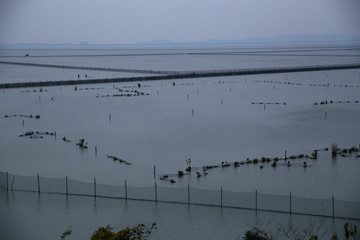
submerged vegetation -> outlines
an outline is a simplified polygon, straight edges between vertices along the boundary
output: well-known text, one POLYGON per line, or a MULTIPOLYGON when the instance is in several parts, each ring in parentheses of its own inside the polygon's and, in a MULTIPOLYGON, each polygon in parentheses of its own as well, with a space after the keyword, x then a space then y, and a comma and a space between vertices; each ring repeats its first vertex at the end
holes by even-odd
MULTIPOLYGON (((138 224, 137 226, 133 227, 128 227, 117 232, 113 232, 113 228, 109 225, 105 227, 99 227, 92 235, 90 239, 93 240, 143 240, 148 238, 151 234, 153 230, 157 229, 156 223, 152 223, 151 227, 148 227, 143 224, 138 224)), ((70 227, 61 235, 60 240, 64 240, 67 236, 71 235, 72 231, 71 227, 70 227)))
MULTIPOLYGON (((250 230, 246 231, 243 237, 243 240, 275 240, 279 239, 298 240, 317 240, 324 239, 327 230, 323 228, 321 224, 317 226, 313 225, 314 224, 310 224, 304 228, 294 227, 292 225, 288 226, 284 226, 280 225, 275 233, 268 232, 262 229, 254 227, 250 230)), ((346 240, 359 240, 360 238, 357 232, 357 226, 346 222, 344 226, 344 235, 346 240)), ((339 238, 337 234, 333 234, 330 240, 338 240, 339 238)))

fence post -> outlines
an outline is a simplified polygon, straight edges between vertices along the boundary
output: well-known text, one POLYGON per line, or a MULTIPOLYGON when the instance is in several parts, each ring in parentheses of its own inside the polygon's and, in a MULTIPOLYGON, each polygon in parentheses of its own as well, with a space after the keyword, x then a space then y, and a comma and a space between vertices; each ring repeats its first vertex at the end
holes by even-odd
POLYGON ((332 216, 333 220, 335 216, 334 211, 335 213, 334 204, 334 196, 332 196, 332 216))
POLYGON ((39 174, 37 174, 37 179, 38 189, 38 193, 40 193, 40 181, 39 174))
POLYGON ((255 190, 255 209, 257 212, 257 190, 255 190))
POLYGON ((190 205, 190 188, 188 183, 188 205, 190 205))
POLYGON ((8 172, 6 172, 6 189, 8 192, 8 172))
POLYGON ((127 201, 127 181, 125 179, 125 198, 127 201))
POLYGON ((68 197, 68 177, 66 175, 66 194, 68 197))
POLYGON ((155 181, 155 202, 157 202, 157 183, 155 181))
POLYGON ((220 190, 221 196, 221 205, 220 205, 222 209, 223 205, 223 189, 221 185, 221 192, 220 190))
POLYGON ((94 178, 94 196, 96 199, 96 178, 94 178))
POLYGON ((290 191, 290 199, 289 197, 290 203, 290 216, 292 213, 292 196, 290 191))

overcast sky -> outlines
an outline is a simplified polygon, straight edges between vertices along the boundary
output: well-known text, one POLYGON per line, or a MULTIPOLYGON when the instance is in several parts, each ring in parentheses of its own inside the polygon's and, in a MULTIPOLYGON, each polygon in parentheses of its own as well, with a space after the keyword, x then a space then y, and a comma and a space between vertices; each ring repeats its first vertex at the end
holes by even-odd
POLYGON ((211 39, 232 40, 238 40, 255 37, 269 37, 281 35, 304 34, 346 34, 360 37, 360 0, 355 0, 0 0, 0 43, 78 43, 83 40, 92 43, 133 43, 142 41, 161 40, 168 40, 181 42, 194 41, 203 41, 211 39))

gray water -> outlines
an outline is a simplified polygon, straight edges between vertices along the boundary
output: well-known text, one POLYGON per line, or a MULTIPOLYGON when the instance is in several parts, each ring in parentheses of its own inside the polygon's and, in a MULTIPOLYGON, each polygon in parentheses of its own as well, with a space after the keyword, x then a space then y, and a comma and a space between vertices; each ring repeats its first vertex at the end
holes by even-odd
MULTIPOLYGON (((101 226, 111 225, 115 231, 128 227, 133 227, 140 223, 150 226, 155 221, 158 229, 152 232, 150 239, 242 239, 246 231, 256 227, 264 229, 275 234, 281 226, 287 227, 292 226, 299 229, 306 229, 310 227, 320 227, 319 236, 324 234, 323 239, 329 239, 336 232, 341 240, 344 233, 343 226, 346 220, 303 216, 274 213, 260 212, 249 210, 229 209, 225 208, 197 206, 192 205, 160 203, 106 199, 86 197, 49 195, 45 194, 38 195, 33 193, 15 192, 7 194, 4 190, 0 190, 0 207, 1 213, 0 222, 1 226, 0 239, 10 239, 14 240, 31 239, 45 240, 52 239, 59 239, 62 233, 71 226, 72 234, 65 239, 77 239, 82 240, 88 239, 101 226)), ((352 224, 359 225, 360 221, 351 221, 352 224)))
MULTIPOLYGON (((315 149, 325 148, 334 143, 346 148, 360 145, 360 103, 352 102, 360 99, 360 70, 346 70, 177 80, 174 87, 172 81, 154 81, 141 83, 143 87, 134 89, 150 94, 148 96, 96 98, 97 96, 120 93, 113 87, 135 87, 138 83, 123 83, 82 86, 77 88, 102 88, 93 90, 75 90, 74 86, 49 87, 43 88, 43 92, 32 92, 40 88, 0 90, 0 171, 23 175, 62 178, 67 177, 92 183, 94 176, 99 183, 122 185, 127 181, 128 186, 153 186, 156 181, 160 186, 175 187, 189 186, 204 189, 221 189, 238 192, 253 192, 257 190, 262 193, 288 195, 290 191, 295 196, 330 199, 333 195, 337 200, 360 201, 360 184, 358 172, 360 161, 356 156, 332 159, 328 150, 319 152, 318 160, 306 160, 311 167, 302 168, 302 160, 296 160, 291 168, 281 164, 275 169, 266 163, 263 169, 254 164, 208 170, 209 174, 198 179, 194 173, 181 178, 175 177, 176 171, 186 169, 186 159, 191 158, 193 167, 263 157, 283 157, 286 150, 288 156, 302 153, 309 154, 315 149), (29 130, 38 131, 56 131, 58 137, 50 136, 34 139, 17 137, 29 130), (13 114, 40 114, 40 119, 2 117, 13 114), (108 153, 129 161, 133 165, 124 165, 107 158, 108 153), (161 174, 174 174, 175 184, 158 179, 161 174), (74 144, 82 137, 88 142, 88 149, 81 149, 74 144), (339 103, 312 106, 314 102, 325 101, 343 101, 339 103), (252 102, 287 103, 276 105, 251 104, 252 102), (73 142, 68 143, 61 140, 65 136, 73 142), (157 173, 154 179, 154 165, 157 173)), ((160 70, 191 70, 329 64, 359 63, 358 50, 346 51, 330 50, 326 53, 342 56, 315 56, 316 51, 312 47, 311 56, 272 55, 264 56, 236 54, 183 54, 189 49, 129 49, 130 53, 135 54, 161 51, 165 53, 182 53, 169 55, 77 57, 3 57, 10 55, 23 56, 26 51, 35 56, 36 50, 1 50, 1 59, 8 61, 26 61, 69 65, 160 70)), ((142 220, 146 222, 164 222, 158 238, 163 239, 183 231, 193 234, 204 228, 216 237, 216 229, 228 228, 229 234, 224 238, 235 239, 246 229, 237 230, 234 224, 238 219, 256 219, 253 212, 247 212, 244 217, 236 215, 244 212, 204 208, 167 205, 162 212, 152 203, 115 202, 113 204, 137 205, 129 208, 123 207, 126 215, 119 227, 142 220), (166 222, 180 211, 191 211, 195 208, 195 212, 188 212, 173 223, 181 229, 165 228, 166 222), (147 220, 139 212, 139 218, 132 218, 135 208, 147 208, 151 217, 147 220), (196 227, 199 215, 206 219, 212 210, 213 220, 203 221, 203 227, 196 227)), ((53 212, 61 212, 57 221, 62 222, 72 219, 70 212, 82 212, 71 225, 79 227, 86 215, 93 219, 104 215, 95 208, 91 211, 76 204, 67 209, 62 198, 54 197, 54 204, 49 206, 41 199, 36 204, 24 199, 36 198, 36 194, 17 198, 17 193, 11 198, 3 196, 5 213, 13 219, 6 236, 12 236, 15 224, 22 220, 11 213, 36 218, 40 222, 53 212), (35 204, 44 213, 38 213, 34 208, 35 204), (28 203, 22 211, 23 202, 28 203)), ((76 78, 78 74, 100 77, 123 76, 124 73, 93 72, 1 65, 1 82, 41 81, 76 78)), ((118 221, 109 208, 103 207, 110 220, 95 220, 89 231, 100 225, 118 221)), ((227 47, 219 49, 195 49, 200 53, 229 51, 227 47)), ((41 51, 41 55, 61 54, 60 50, 41 51)), ((83 54, 77 49, 67 49, 63 54, 83 54)), ((61 225, 56 231, 61 232, 66 226, 61 225)), ((45 229, 43 234, 56 234, 45 229)), ((35 225, 29 224, 27 229, 33 229, 35 225)))

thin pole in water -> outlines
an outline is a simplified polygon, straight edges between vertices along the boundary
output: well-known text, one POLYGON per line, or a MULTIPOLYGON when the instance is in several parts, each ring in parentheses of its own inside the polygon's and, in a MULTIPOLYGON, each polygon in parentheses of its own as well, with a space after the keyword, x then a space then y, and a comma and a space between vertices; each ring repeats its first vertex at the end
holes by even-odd
POLYGON ((289 199, 290 201, 289 200, 290 204, 290 216, 292 213, 292 196, 290 191, 289 199))
POLYGON ((335 215, 334 212, 335 214, 334 200, 334 196, 332 196, 332 218, 334 219, 335 215))
POLYGON ((188 183, 188 205, 190 205, 190 187, 188 183))
POLYGON ((157 183, 155 181, 155 202, 157 202, 157 183))
POLYGON ((127 181, 125 179, 125 198, 127 201, 127 181))
POLYGON ((37 175, 37 179, 38 189, 38 193, 40 193, 40 178, 38 173, 37 175))
POLYGON ((223 189, 221 185, 221 209, 223 206, 223 189))
POLYGON ((8 172, 6 172, 6 189, 8 192, 8 172))
POLYGON ((94 196, 96 199, 96 178, 94 178, 94 196))
POLYGON ((22 120, 22 127, 24 127, 24 120, 22 120))
POLYGON ((15 177, 12 178, 11 191, 13 191, 13 188, 15 177))
POLYGON ((111 122, 111 114, 109 114, 109 122, 111 122))
POLYGON ((257 212, 257 190, 255 190, 255 209, 257 212))
POLYGON ((68 197, 68 177, 66 175, 66 194, 68 197))
POLYGON ((97 157, 97 146, 95 146, 95 154, 97 157))

